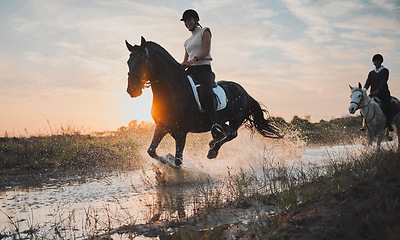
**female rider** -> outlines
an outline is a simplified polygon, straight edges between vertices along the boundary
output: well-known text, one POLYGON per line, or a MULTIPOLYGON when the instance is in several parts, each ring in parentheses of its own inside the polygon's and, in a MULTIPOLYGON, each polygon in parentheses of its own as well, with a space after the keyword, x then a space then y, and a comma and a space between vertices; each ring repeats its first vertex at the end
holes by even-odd
POLYGON ((216 116, 216 107, 214 102, 213 89, 215 84, 211 67, 212 58, 210 53, 211 45, 211 32, 209 28, 205 27, 203 28, 199 23, 199 14, 194 10, 188 8, 183 14, 181 21, 183 21, 186 27, 192 34, 192 36, 186 40, 184 45, 185 51, 184 61, 181 63, 183 67, 188 67, 186 72, 196 78, 200 83, 204 91, 203 107, 206 113, 209 117, 212 124, 211 131, 213 138, 220 139, 224 136, 222 127, 217 123, 216 116))

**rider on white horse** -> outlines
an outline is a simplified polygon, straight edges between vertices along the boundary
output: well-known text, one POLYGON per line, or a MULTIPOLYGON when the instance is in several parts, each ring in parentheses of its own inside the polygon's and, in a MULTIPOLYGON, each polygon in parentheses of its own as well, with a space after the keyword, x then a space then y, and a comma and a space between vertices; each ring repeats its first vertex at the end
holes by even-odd
MULTIPOLYGON (((391 106, 391 99, 390 92, 388 86, 389 70, 382 65, 383 61, 383 56, 380 54, 375 54, 372 59, 373 64, 375 65, 375 69, 369 72, 368 77, 364 86, 365 89, 371 88, 369 97, 377 97, 381 102, 382 111, 383 111, 386 117, 387 121, 386 126, 389 131, 394 131, 392 126, 393 112, 391 106)), ((360 129, 364 131, 364 128, 360 129)))

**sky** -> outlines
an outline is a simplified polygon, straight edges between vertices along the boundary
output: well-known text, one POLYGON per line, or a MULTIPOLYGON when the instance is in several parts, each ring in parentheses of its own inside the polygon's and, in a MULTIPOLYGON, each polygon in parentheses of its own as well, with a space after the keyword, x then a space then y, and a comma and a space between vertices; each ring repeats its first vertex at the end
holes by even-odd
POLYGON ((113 131, 135 119, 149 121, 152 95, 148 88, 139 98, 130 98, 126 91, 129 53, 123 41, 128 40, 132 45, 139 44, 141 36, 162 46, 179 62, 183 61, 184 51, 183 43, 191 34, 180 20, 185 9, 194 9, 199 13, 201 25, 211 28, 212 35, 211 53, 213 58, 212 67, 218 80, 230 80, 239 83, 258 101, 264 104, 272 116, 280 116, 289 122, 294 116, 305 117, 310 116, 312 122, 348 116, 350 85, 364 84, 368 73, 374 68, 371 61, 373 54, 380 53, 384 56, 384 66, 390 70, 389 87, 393 96, 400 97, 400 0, 371 1, 367 0, 217 0, 186 1, 182 0, 21 0, 0 0, 0 135, 18 136, 50 133, 58 128, 77 128, 88 132, 101 131, 113 131))

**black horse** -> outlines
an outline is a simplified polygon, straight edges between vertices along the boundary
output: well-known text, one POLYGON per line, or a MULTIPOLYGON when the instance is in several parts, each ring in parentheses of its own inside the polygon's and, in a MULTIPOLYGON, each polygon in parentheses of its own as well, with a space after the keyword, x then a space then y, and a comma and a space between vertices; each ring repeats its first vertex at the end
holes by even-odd
MULTIPOLYGON (((152 117, 156 124, 155 130, 151 144, 147 151, 150 156, 162 162, 166 160, 156 154, 156 149, 165 135, 169 133, 176 141, 175 165, 179 167, 182 163, 186 137, 189 132, 198 133, 210 131, 211 127, 211 122, 208 116, 197 109, 191 86, 184 69, 166 50, 156 43, 145 40, 142 36, 140 45, 131 46, 126 40, 126 45, 130 52, 130 57, 127 63, 129 67, 127 91, 132 98, 140 96, 143 88, 151 86, 153 94, 153 102, 151 112, 152 117)), ((263 118, 266 110, 261 108, 260 104, 249 95, 239 84, 228 81, 219 81, 218 84, 225 90, 227 98, 227 107, 217 112, 217 121, 224 128, 225 136, 221 139, 214 139, 209 143, 210 147, 207 157, 211 159, 216 157, 221 146, 225 143, 237 137, 237 131, 242 124, 246 123, 249 128, 257 130, 262 136, 272 138, 282 138, 280 131, 274 124, 272 120, 263 118)))

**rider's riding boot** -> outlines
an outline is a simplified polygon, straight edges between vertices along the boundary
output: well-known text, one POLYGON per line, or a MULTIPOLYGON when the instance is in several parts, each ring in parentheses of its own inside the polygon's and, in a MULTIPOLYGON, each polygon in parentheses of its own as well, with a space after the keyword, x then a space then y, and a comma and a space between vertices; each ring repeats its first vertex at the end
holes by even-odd
POLYGON ((359 131, 363 132, 367 131, 365 129, 365 124, 363 120, 362 126, 359 130, 359 131))
POLYGON ((216 111, 216 107, 214 99, 214 94, 213 89, 214 85, 216 85, 214 81, 214 77, 209 72, 207 75, 203 75, 203 81, 204 79, 203 87, 204 93, 203 100, 204 106, 204 110, 209 117, 210 120, 212 124, 211 131, 211 132, 213 139, 218 140, 218 141, 224 138, 225 136, 224 130, 221 125, 220 126, 217 122, 216 111))
POLYGON ((211 121, 212 125, 211 129, 211 133, 214 140, 215 139, 220 140, 221 139, 225 136, 224 131, 221 125, 218 124, 216 120, 216 110, 213 99, 210 99, 213 101, 208 101, 208 103, 205 107, 205 110, 209 117, 211 121))

